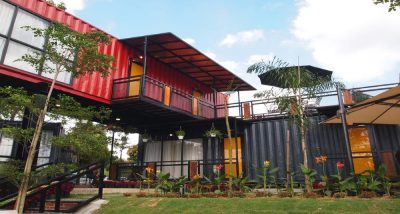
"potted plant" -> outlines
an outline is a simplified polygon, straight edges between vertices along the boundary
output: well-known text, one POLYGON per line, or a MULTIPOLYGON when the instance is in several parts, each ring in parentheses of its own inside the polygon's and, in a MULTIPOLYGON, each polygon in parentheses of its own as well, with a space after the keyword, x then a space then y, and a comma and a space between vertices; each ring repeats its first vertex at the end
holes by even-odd
POLYGON ((214 138, 218 136, 218 137, 222 137, 223 134, 222 133, 220 130, 216 129, 213 126, 211 129, 206 131, 204 135, 207 137, 209 137, 214 138))
POLYGON ((146 132, 142 134, 142 140, 144 143, 148 142, 149 138, 150 140, 150 135, 146 132))
POLYGON ((175 132, 175 133, 178 138, 178 139, 182 140, 183 139, 185 135, 185 131, 181 129, 183 128, 179 127, 181 128, 175 132))

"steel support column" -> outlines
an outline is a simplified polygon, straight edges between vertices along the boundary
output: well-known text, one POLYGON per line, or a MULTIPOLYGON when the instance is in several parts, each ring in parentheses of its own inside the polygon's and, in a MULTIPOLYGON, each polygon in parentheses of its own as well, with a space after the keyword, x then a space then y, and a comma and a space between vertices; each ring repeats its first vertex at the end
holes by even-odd
POLYGON ((143 66, 143 74, 141 80, 141 91, 140 95, 142 98, 145 94, 146 87, 145 86, 146 82, 147 68, 147 51, 148 39, 149 38, 145 37, 144 42, 144 54, 143 59, 144 57, 143 66))
POLYGON ((184 154, 183 156, 184 146, 184 141, 182 138, 181 143, 181 176, 183 176, 183 160, 184 154))
POLYGON ((344 106, 342 94, 342 89, 341 91, 340 86, 336 86, 339 104, 340 109, 340 113, 342 122, 342 126, 345 139, 347 156, 350 172, 354 172, 354 168, 353 164, 351 148, 350 142, 348 134, 347 121, 346 114, 346 110, 344 106))

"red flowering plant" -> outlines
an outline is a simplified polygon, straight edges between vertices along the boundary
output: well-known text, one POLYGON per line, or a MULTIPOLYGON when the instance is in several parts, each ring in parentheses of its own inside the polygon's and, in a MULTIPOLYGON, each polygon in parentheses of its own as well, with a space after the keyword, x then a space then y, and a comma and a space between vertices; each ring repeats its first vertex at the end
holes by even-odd
POLYGON ((342 193, 346 193, 346 195, 348 191, 355 191, 357 187, 356 188, 356 183, 354 182, 353 177, 350 177, 343 179, 341 174, 341 170, 344 168, 345 164, 339 161, 336 163, 337 175, 332 175, 331 177, 335 179, 337 182, 337 189, 342 193))
POLYGON ((221 193, 221 186, 223 183, 223 179, 224 181, 225 176, 222 172, 224 166, 222 165, 224 164, 219 164, 214 166, 214 170, 215 176, 213 181, 215 185, 216 185, 218 190, 216 190, 216 193, 221 193))
POLYGON ((314 182, 313 187, 315 189, 320 189, 326 195, 330 196, 332 193, 333 192, 329 190, 329 181, 328 177, 326 173, 326 165, 327 159, 328 159, 326 155, 320 155, 322 156, 315 157, 316 164, 321 165, 322 167, 322 175, 320 176, 322 181, 320 182, 318 181, 314 182))

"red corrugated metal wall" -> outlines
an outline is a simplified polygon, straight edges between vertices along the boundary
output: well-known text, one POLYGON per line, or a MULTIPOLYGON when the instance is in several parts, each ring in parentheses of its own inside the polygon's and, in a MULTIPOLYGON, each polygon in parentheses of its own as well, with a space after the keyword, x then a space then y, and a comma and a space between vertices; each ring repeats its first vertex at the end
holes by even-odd
MULTIPOLYGON (((115 70, 111 72, 109 76, 103 78, 97 73, 80 77, 73 80, 72 89, 78 92, 83 92, 87 98, 98 100, 105 102, 109 102, 111 98, 112 88, 112 80, 128 76, 128 61, 129 57, 137 58, 138 53, 130 49, 122 43, 116 38, 110 35, 111 39, 111 45, 100 47, 100 51, 105 54, 111 55, 115 57, 114 66, 115 70)), ((198 90, 202 92, 206 102, 213 104, 213 94, 212 89, 194 80, 163 63, 149 57, 147 66, 147 74, 151 77, 192 95, 193 90, 198 90)), ((47 3, 43 0, 13 0, 11 1, 43 17, 62 23, 69 25, 73 29, 79 32, 86 32, 97 28, 81 20, 74 16, 47 3)), ((217 100, 217 104, 223 104, 223 95, 218 92, 217 100)), ((61 90, 69 88, 61 83, 57 88, 61 90)), ((150 96, 160 100, 160 94, 149 94, 150 96)), ((158 93, 159 90, 154 90, 154 93, 158 93)), ((217 115, 221 115, 220 110, 217 115)))
MULTIPOLYGON (((114 37, 110 35, 111 39, 111 44, 100 48, 101 52, 115 57, 114 66, 115 70, 111 72, 109 76, 103 78, 97 73, 90 75, 82 76, 73 80, 72 89, 79 92, 83 92, 85 97, 96 100, 105 102, 109 102, 111 98, 112 86, 112 79, 122 78, 127 76, 128 56, 129 49, 120 42, 114 37)), ((90 30, 97 28, 79 19, 72 15, 49 4, 42 0, 11 0, 15 3, 26 9, 27 9, 43 17, 62 23, 69 25, 73 29, 79 32, 87 32, 90 30)), ((57 88, 61 90, 69 88, 61 84, 57 88)))

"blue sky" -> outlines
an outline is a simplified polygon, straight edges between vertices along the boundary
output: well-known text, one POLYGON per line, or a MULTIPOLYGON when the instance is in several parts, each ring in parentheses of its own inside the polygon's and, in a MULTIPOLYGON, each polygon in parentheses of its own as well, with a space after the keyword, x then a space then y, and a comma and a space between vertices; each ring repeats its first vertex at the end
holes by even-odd
POLYGON ((67 6, 74 14, 119 38, 124 38, 164 32, 171 32, 184 39, 191 42, 193 46, 205 53, 255 86, 259 87, 259 80, 253 75, 248 75, 245 71, 250 64, 262 59, 267 61, 276 56, 293 64, 297 64, 297 58, 300 57, 300 64, 309 64, 334 71, 334 77, 344 82, 349 87, 398 81, 398 77, 400 70, 400 27, 400 12, 387 13, 387 6, 376 6, 369 0, 215 0, 140 0, 65 0, 67 6))

